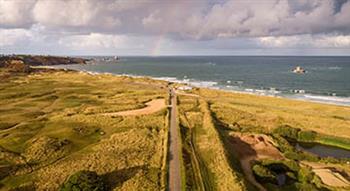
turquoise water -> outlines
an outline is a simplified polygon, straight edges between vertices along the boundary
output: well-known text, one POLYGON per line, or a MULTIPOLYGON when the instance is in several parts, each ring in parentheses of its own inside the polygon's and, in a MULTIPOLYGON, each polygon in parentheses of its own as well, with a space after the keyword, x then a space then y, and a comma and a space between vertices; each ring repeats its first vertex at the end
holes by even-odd
POLYGON ((111 57, 94 57, 94 64, 82 65, 72 65, 58 66, 66 68, 101 73, 107 73, 140 76, 147 76, 172 81, 188 83, 195 86, 206 87, 245 92, 257 94, 279 96, 297 99, 309 100, 344 105, 350 105, 350 57, 308 57, 250 56, 171 56, 167 57, 122 57, 117 62, 111 57), (302 66, 307 72, 304 74, 296 74, 291 71, 297 66, 302 66))

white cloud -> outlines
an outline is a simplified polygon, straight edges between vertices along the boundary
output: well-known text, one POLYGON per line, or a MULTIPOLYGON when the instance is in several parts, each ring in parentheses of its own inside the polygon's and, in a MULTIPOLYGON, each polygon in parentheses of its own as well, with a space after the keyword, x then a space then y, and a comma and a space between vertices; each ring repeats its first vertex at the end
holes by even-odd
POLYGON ((0 29, 0 47, 10 46, 15 45, 19 46, 20 45, 24 46, 25 43, 22 43, 32 37, 32 33, 28 30, 24 29, 0 29))
POLYGON ((340 35, 338 36, 325 36, 315 39, 314 40, 312 44, 315 46, 313 47, 318 47, 335 48, 350 48, 350 35, 344 36, 345 35, 340 35))
POLYGON ((304 41, 301 41, 301 38, 297 36, 287 36, 275 37, 269 36, 271 37, 264 37, 258 38, 258 43, 264 46, 269 47, 292 47, 298 45, 299 45, 304 41))
POLYGON ((142 22, 145 27, 153 26, 158 25, 162 23, 162 19, 160 18, 158 14, 159 14, 159 11, 154 11, 156 12, 152 13, 148 16, 144 18, 143 18, 142 22))
POLYGON ((35 0, 0 0, 0 29, 2 27, 1 26, 8 27, 15 27, 19 25, 21 26, 28 25, 32 24, 31 11, 33 7, 35 4, 35 0))
POLYGON ((139 0, 135 1, 113 0, 37 0, 1 0, 0 9, 0 28, 8 26, 21 27, 36 23, 50 27, 85 33, 90 32, 123 34, 127 33, 140 34, 151 34, 168 33, 175 37, 188 37, 196 39, 230 38, 239 36, 244 37, 278 36, 308 34, 331 33, 350 33, 350 1, 343 4, 338 11, 335 8, 339 1, 331 0, 307 0, 303 1, 289 0, 270 0, 248 1, 235 0, 221 1, 172 1, 168 0, 162 1, 151 0, 145 1, 139 0))
POLYGON ((0 0, 0 40, 1 46, 10 46, 14 49, 23 48, 23 41, 31 45, 26 47, 42 50, 48 47, 58 50, 63 47, 67 50, 78 49, 98 50, 127 49, 136 49, 140 52, 151 52, 155 45, 158 37, 162 37, 164 42, 172 42, 173 47, 166 43, 161 48, 169 52, 177 47, 203 50, 215 46, 215 50, 223 49, 227 50, 240 48, 249 49, 265 47, 288 48, 292 47, 315 48, 349 48, 350 22, 350 0, 257 0, 251 1, 235 0, 213 1, 209 0, 197 1, 180 0, 176 1, 168 0, 159 1, 155 0, 67 0, 0 0))
POLYGON ((350 48, 350 35, 298 35, 294 36, 289 36, 271 37, 273 36, 267 37, 261 37, 256 39, 257 43, 262 46, 264 47, 281 48, 296 48, 300 47, 319 48, 350 48))
POLYGON ((92 33, 88 35, 75 35, 61 38, 59 41, 59 45, 60 44, 67 47, 75 49, 95 49, 118 48, 123 47, 125 41, 125 37, 117 35, 108 35, 96 33, 92 33))
POLYGON ((115 18, 110 15, 106 14, 105 9, 109 6, 98 1, 80 0, 69 0, 65 1, 57 0, 42 0, 38 1, 34 7, 33 12, 35 21, 44 25, 50 26, 85 27, 94 26, 103 28, 106 27, 108 28, 118 26, 122 23, 118 18, 115 18))

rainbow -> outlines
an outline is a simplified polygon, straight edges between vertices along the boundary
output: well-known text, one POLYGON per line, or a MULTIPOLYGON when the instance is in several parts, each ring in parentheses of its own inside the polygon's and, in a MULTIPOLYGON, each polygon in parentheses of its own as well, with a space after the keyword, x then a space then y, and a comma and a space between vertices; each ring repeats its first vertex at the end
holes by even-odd
POLYGON ((157 56, 161 53, 160 52, 164 39, 164 33, 160 34, 162 35, 158 35, 160 36, 156 39, 152 49, 151 48, 150 55, 153 56, 157 56))
MULTIPOLYGON (((165 37, 168 32, 168 25, 171 23, 167 22, 166 21, 165 26, 163 26, 158 37, 155 41, 154 45, 150 52, 150 55, 155 56, 161 55, 160 54, 161 48, 162 48, 165 37)), ((174 3, 171 10, 168 11, 172 11, 168 14, 170 15, 175 14, 178 10, 182 8, 180 5, 181 5, 180 1, 188 3, 187 2, 187 0, 176 0, 178 1, 173 1, 178 3, 174 3)))

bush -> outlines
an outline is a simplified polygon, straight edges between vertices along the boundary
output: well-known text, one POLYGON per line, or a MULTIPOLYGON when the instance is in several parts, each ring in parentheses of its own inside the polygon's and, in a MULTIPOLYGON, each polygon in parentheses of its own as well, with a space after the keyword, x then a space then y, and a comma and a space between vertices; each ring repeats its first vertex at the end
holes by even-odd
POLYGON ((269 169, 264 166, 260 164, 255 164, 252 169, 254 174, 258 181, 263 182, 267 182, 274 183, 276 179, 276 177, 269 169))
POLYGON ((69 177, 67 181, 61 185, 60 190, 61 191, 103 191, 107 190, 104 182, 102 178, 98 176, 96 172, 82 170, 84 171, 79 171, 69 177))
POLYGON ((282 136, 283 137, 292 139, 297 140, 298 138, 298 133, 300 130, 301 129, 290 127, 292 126, 286 125, 282 125, 284 126, 281 126, 275 129, 274 130, 273 132, 282 136))
POLYGON ((298 172, 298 178, 299 182, 305 182, 303 183, 307 182, 310 183, 308 182, 312 182, 313 176, 313 172, 307 168, 301 168, 298 172))
POLYGON ((299 161, 304 159, 303 156, 298 153, 294 151, 288 151, 284 153, 284 156, 289 159, 296 160, 298 160, 299 161))
POLYGON ((307 142, 311 142, 315 140, 317 135, 317 133, 313 131, 299 131, 298 135, 298 139, 301 141, 307 142))

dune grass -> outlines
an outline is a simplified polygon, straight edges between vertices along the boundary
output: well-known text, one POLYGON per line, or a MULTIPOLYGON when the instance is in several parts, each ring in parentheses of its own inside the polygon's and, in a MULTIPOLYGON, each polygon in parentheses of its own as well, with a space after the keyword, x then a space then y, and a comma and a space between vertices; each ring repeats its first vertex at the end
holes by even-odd
MULTIPOLYGON (((195 152, 198 157, 199 168, 195 168, 194 156, 189 162, 194 170, 193 175, 187 172, 188 176, 194 176, 192 181, 195 181, 200 175, 206 190, 244 190, 246 189, 242 181, 238 177, 235 171, 231 168, 222 142, 215 126, 214 126, 207 102, 204 100, 186 96, 180 96, 179 106, 181 123, 184 127, 193 132, 193 140, 194 148, 191 150, 187 148, 190 152, 195 152)), ((196 188, 196 184, 192 187, 196 188)))
POLYGON ((123 111, 145 107, 145 103, 153 99, 160 98, 168 99, 167 91, 165 87, 167 83, 145 78, 136 79, 109 75, 91 75, 84 73, 65 71, 46 73, 33 73, 29 75, 13 75, 0 84, 0 147, 0 164, 7 164, 11 169, 11 176, 7 176, 0 180, 0 190, 5 190, 31 186, 38 190, 56 190, 65 179, 79 170, 92 170, 105 177, 111 189, 130 190, 136 190, 142 188, 153 190, 161 190, 165 188, 165 175, 166 169, 164 161, 167 137, 167 119, 168 111, 164 109, 153 114, 136 116, 104 116, 103 113, 123 111), (41 158, 40 152, 48 152, 49 158, 41 158))
POLYGON ((231 128, 235 130, 242 130, 250 128, 256 131, 266 132, 270 132, 274 129, 282 125, 288 125, 295 128, 299 128, 303 130, 311 130, 321 134, 339 137, 350 138, 350 108, 345 106, 340 106, 285 99, 262 96, 251 95, 221 91, 204 89, 200 89, 197 93, 205 98, 211 103, 211 107, 218 119, 226 124, 231 128))
MULTIPOLYGON (((106 116, 105 113, 111 113, 142 108, 152 99, 164 98, 169 101, 165 82, 144 78, 119 77, 110 75, 91 75, 84 73, 59 71, 47 73, 35 73, 28 75, 20 74, 8 77, 0 86, 0 190, 18 189, 55 190, 72 174, 81 170, 95 171, 104 179, 111 190, 166 190, 168 131, 169 110, 165 109, 148 115, 130 116, 106 116), (10 174, 6 174, 4 169, 10 169, 10 174)), ((204 89, 196 89, 191 92, 201 97, 178 95, 179 122, 182 144, 182 157, 184 175, 183 188, 187 190, 247 190, 254 189, 242 177, 234 151, 228 146, 228 135, 232 131, 268 134, 272 135, 278 127, 285 126, 318 133, 315 140, 321 143, 349 148, 350 132, 350 108, 346 107, 277 98, 259 96, 204 89)), ((349 167, 334 160, 333 164, 349 171, 349 167)), ((0 69, 0 78, 3 73, 0 69)))
MULTIPOLYGON (((228 133, 233 131, 240 132, 266 134, 271 135, 277 139, 275 131, 282 127, 288 127, 292 129, 299 129, 302 134, 295 135, 297 139, 302 138, 308 141, 318 142, 323 144, 341 147, 346 149, 350 148, 350 108, 345 106, 340 106, 287 99, 228 92, 218 90, 202 89, 198 89, 193 91, 209 103, 209 109, 211 112, 211 116, 225 145, 229 145, 225 140, 228 133)), ((316 156, 306 153, 296 151, 287 141, 281 137, 279 138, 284 140, 277 141, 277 146, 283 153, 287 160, 326 161, 333 165, 338 164, 339 168, 344 170, 344 173, 350 174, 346 162, 332 158, 321 159, 316 156), (282 148, 287 144, 291 147, 288 151, 282 148)), ((294 184, 301 186, 306 186, 328 187, 320 182, 316 183, 311 181, 311 183, 299 182, 294 184)), ((231 154, 229 158, 230 162, 235 164, 235 151, 227 147, 225 147, 226 151, 231 154)), ((338 188, 328 188, 331 190, 338 190, 338 188)))

